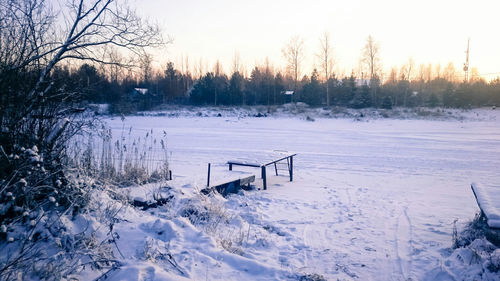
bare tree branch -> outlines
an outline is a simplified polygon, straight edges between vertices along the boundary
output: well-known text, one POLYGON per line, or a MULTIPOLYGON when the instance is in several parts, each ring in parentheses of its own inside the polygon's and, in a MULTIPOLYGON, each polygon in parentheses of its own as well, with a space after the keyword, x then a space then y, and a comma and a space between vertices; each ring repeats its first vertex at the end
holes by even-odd
POLYGON ((298 90, 297 89, 297 84, 300 73, 301 64, 304 58, 304 43, 303 39, 298 36, 293 36, 287 44, 282 50, 283 55, 286 59, 288 68, 292 73, 294 80, 294 91, 298 90))
POLYGON ((374 39, 370 34, 366 39, 366 43, 362 51, 362 56, 361 61, 368 69, 370 76, 372 80, 377 77, 380 70, 380 57, 379 50, 380 48, 378 43, 374 39))
POLYGON ((64 0, 66 4, 59 7, 59 12, 54 12, 50 0, 1 0, 0 6, 0 86, 11 92, 0 94, 0 125, 3 131, 13 134, 17 131, 19 136, 30 132, 22 130, 35 130, 40 142, 55 123, 46 124, 35 117, 44 116, 51 102, 61 99, 59 89, 54 89, 51 81, 54 70, 62 61, 79 60, 108 65, 131 66, 123 60, 115 60, 106 55, 106 49, 111 46, 118 52, 122 51, 131 56, 139 57, 146 48, 163 46, 171 41, 163 40, 159 27, 143 20, 122 1, 116 0, 64 0), (13 80, 27 79, 15 89, 11 87, 13 80))
POLYGON ((329 80, 332 74, 333 62, 333 49, 330 42, 330 36, 328 32, 325 32, 320 39, 320 51, 317 55, 320 61, 321 68, 322 72, 323 70, 326 87, 326 100, 327 106, 330 106, 329 84, 329 80))

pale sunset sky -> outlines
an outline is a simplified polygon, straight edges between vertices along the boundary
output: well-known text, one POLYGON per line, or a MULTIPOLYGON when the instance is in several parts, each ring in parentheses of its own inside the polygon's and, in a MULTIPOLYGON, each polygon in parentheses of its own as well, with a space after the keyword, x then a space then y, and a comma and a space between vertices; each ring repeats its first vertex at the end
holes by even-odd
POLYGON ((191 68, 198 64, 201 58, 210 71, 216 60, 220 60, 225 72, 230 72, 233 58, 236 51, 248 72, 256 65, 262 65, 266 58, 278 69, 286 64, 281 51, 292 36, 297 35, 305 40, 305 58, 302 74, 309 74, 315 65, 315 55, 319 50, 319 38, 325 31, 330 33, 334 54, 336 72, 348 74, 358 67, 362 49, 369 34, 380 44, 380 53, 383 69, 387 73, 392 66, 400 67, 412 57, 417 68, 419 64, 441 64, 442 69, 451 61, 460 73, 464 62, 467 39, 471 38, 470 51, 470 67, 476 67, 488 80, 500 75, 500 0, 465 1, 461 0, 390 0, 370 1, 366 0, 340 1, 313 0, 309 1, 291 0, 257 0, 253 1, 225 0, 186 0, 182 1, 132 0, 131 3, 137 7, 137 12, 152 21, 159 23, 166 35, 170 36, 175 40, 165 50, 155 53, 155 64, 163 66, 169 61, 179 62, 181 57, 188 56, 191 68))

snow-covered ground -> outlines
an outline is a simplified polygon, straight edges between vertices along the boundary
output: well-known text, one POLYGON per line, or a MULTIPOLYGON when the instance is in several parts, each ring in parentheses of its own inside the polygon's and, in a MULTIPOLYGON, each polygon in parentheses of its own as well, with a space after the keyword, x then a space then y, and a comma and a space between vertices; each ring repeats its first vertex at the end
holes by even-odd
MULTIPOLYGON (((314 115, 315 122, 277 114, 263 119, 235 115, 213 117, 209 114, 158 116, 139 116, 109 119, 108 123, 117 137, 124 128, 132 127, 138 136, 151 129, 156 132, 166 131, 174 180, 168 182, 169 190, 158 184, 128 188, 129 196, 150 198, 159 193, 171 194, 175 197, 170 204, 145 211, 127 206, 118 217, 124 220, 114 227, 121 238, 117 240, 124 266, 107 274, 111 280, 182 280, 318 280, 321 276, 329 280, 458 280, 471 266, 471 262, 453 258, 451 246, 454 220, 459 230, 479 211, 470 187, 471 181, 490 186, 500 186, 500 111, 478 110, 463 113, 460 118, 428 120, 381 118, 324 118, 314 115), (298 154, 294 161, 294 181, 290 183, 285 170, 277 177, 269 167, 268 176, 268 190, 247 191, 225 198, 200 196, 197 192, 206 185, 207 163, 212 163, 213 174, 227 170, 226 161, 238 158, 252 159, 268 157, 275 150, 284 150, 298 154)), ((262 186, 259 169, 235 167, 234 169, 256 174, 256 187, 262 186)), ((481 276, 482 280, 500 279, 498 273, 481 276)))

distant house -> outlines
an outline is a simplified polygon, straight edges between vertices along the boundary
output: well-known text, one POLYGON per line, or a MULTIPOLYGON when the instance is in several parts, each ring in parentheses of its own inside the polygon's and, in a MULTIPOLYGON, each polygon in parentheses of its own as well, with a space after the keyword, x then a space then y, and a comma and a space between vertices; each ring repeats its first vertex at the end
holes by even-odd
POLYGON ((157 97, 153 94, 151 92, 148 88, 142 88, 136 87, 131 90, 129 96, 129 101, 135 106, 137 110, 145 110, 150 109, 155 102, 157 97))
POLYGON ((285 91, 280 92, 284 95, 285 95, 285 102, 292 102, 293 100, 294 91, 287 90, 285 91))
POLYGON ((133 93, 136 94, 145 95, 150 91, 146 88, 134 88, 133 93))

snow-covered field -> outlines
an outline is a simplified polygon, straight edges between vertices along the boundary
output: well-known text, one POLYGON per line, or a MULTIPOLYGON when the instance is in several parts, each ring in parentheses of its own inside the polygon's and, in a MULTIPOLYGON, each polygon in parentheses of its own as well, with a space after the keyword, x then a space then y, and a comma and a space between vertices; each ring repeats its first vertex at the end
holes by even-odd
MULTIPOLYGON (((471 181, 493 186, 500 186, 500 111, 478 110, 466 113, 462 120, 414 120, 383 118, 352 118, 326 119, 316 116, 314 123, 301 118, 278 116, 259 118, 232 116, 215 117, 183 116, 140 116, 109 119, 108 123, 117 137, 125 126, 140 135, 151 129, 156 132, 166 131, 174 180, 167 183, 172 189, 161 189, 159 184, 128 188, 129 196, 152 197, 154 193, 165 192, 176 196, 170 205, 144 211, 128 207, 119 215, 123 221, 115 226, 124 266, 108 274, 111 280, 180 280, 185 278, 195 280, 319 280, 321 276, 329 280, 450 280, 478 278, 482 266, 452 257, 452 233, 455 220, 459 230, 479 211, 470 188, 471 181), (275 150, 284 150, 298 154, 294 161, 294 182, 289 182, 286 170, 276 177, 270 166, 268 170, 268 190, 247 191, 224 198, 217 196, 210 199, 197 194, 206 185, 207 163, 211 163, 215 177, 227 169, 226 161, 237 158, 260 159, 268 157, 275 150), (193 217, 206 213, 220 220, 201 219, 197 224, 193 217)), ((236 171, 245 171, 256 175, 256 187, 262 186, 259 169, 235 167, 236 171)), ((499 275, 489 274, 479 278, 499 280, 499 275)))

